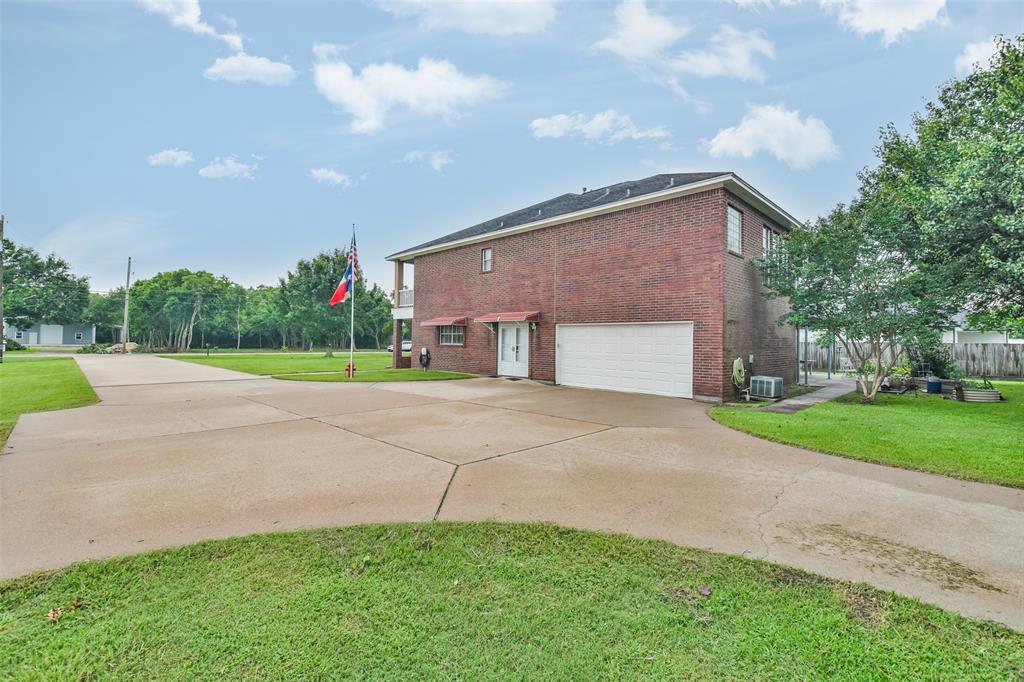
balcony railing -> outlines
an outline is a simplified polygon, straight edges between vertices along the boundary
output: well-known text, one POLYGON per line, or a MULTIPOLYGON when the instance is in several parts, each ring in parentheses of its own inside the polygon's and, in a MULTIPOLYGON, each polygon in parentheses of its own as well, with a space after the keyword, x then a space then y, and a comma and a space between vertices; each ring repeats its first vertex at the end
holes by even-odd
POLYGON ((414 289, 401 289, 398 293, 398 307, 412 307, 414 304, 414 289))

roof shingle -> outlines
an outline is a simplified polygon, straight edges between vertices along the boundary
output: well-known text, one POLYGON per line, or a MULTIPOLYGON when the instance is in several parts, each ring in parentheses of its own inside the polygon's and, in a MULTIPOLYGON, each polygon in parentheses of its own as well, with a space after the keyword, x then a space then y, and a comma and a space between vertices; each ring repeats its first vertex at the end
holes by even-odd
POLYGON ((675 187, 679 187, 731 174, 727 171, 711 172, 660 174, 637 180, 623 182, 579 193, 568 193, 494 218, 398 252, 390 257, 409 251, 416 251, 487 234, 541 220, 555 217, 675 187))

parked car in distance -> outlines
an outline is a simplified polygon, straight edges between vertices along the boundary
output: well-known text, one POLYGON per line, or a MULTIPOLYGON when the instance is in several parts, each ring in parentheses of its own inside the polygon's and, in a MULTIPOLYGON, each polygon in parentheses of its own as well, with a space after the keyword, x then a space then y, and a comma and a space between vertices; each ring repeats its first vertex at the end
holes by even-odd
MULTIPOLYGON (((412 349, 412 344, 411 340, 403 340, 401 348, 403 352, 410 352, 412 349)), ((388 345, 387 352, 393 352, 394 348, 394 343, 388 345)))

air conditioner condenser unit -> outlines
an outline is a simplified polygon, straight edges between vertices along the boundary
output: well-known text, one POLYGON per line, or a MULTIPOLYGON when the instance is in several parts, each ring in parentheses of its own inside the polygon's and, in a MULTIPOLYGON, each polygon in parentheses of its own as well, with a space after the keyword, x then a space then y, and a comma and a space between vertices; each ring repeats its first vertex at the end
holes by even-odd
POLYGON ((761 376, 752 376, 750 379, 749 389, 751 396, 762 398, 770 398, 775 399, 782 398, 783 394, 783 378, 779 377, 761 376))

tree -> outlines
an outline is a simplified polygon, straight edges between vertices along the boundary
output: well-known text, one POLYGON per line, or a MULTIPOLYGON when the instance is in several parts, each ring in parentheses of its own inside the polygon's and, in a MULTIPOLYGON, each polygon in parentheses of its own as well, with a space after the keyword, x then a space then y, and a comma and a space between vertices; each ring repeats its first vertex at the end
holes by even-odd
POLYGON ((355 317, 357 342, 362 338, 365 346, 367 341, 372 340, 374 348, 381 350, 382 342, 390 337, 392 329, 392 297, 379 286, 375 285, 367 290, 361 289, 357 292, 355 317))
POLYGON ((759 262, 765 270, 769 297, 789 297, 790 310, 778 322, 819 330, 821 345, 842 344, 854 365, 863 402, 872 402, 884 378, 907 346, 932 341, 955 309, 941 273, 917 265, 917 251, 906 248, 917 228, 899 218, 881 195, 867 195, 848 207, 840 206, 808 228, 798 228, 759 262))
POLYGON ((956 294, 974 327, 1024 327, 1024 162, 1024 40, 1020 35, 1013 40, 997 39, 998 50, 989 65, 942 86, 935 102, 927 103, 924 114, 914 116, 912 134, 902 135, 891 124, 883 130, 877 153, 881 162, 875 170, 865 173, 863 193, 880 193, 888 196, 893 208, 914 231, 908 235, 919 252, 920 267, 935 270, 956 286, 956 294))
POLYGON ((28 247, 19 246, 10 240, 3 239, 4 274, 4 316, 6 321, 16 328, 25 329, 43 321, 61 324, 80 322, 88 300, 88 278, 75 276, 71 271, 68 262, 53 254, 42 257, 34 250, 28 247))
POLYGON ((96 326, 99 330, 96 337, 100 339, 100 331, 104 332, 103 336, 113 342, 113 330, 123 324, 123 311, 124 289, 121 287, 105 295, 98 293, 89 293, 88 302, 83 314, 83 321, 96 326))
POLYGON ((280 290, 276 287, 262 285, 248 290, 242 310, 242 330, 245 335, 257 335, 258 346, 262 348, 264 336, 269 339, 278 335, 281 339, 281 347, 287 344, 287 333, 283 325, 283 318, 279 304, 280 290))
MULTIPOLYGON (((337 249, 322 253, 309 260, 301 259, 296 265, 294 272, 290 271, 280 280, 281 302, 287 326, 301 331, 302 341, 311 345, 330 343, 336 347, 348 346, 349 330, 350 303, 329 307, 328 302, 338 284, 347 264, 347 252, 337 249)), ((357 272, 358 282, 356 300, 364 292, 361 272, 357 272)))
POLYGON ((230 283, 226 278, 215 278, 210 272, 182 269, 171 272, 160 273, 151 278, 134 283, 131 290, 130 305, 131 325, 137 330, 136 339, 148 334, 149 345, 168 346, 179 353, 190 349, 197 323, 204 319, 203 315, 215 310, 218 298, 230 283))

